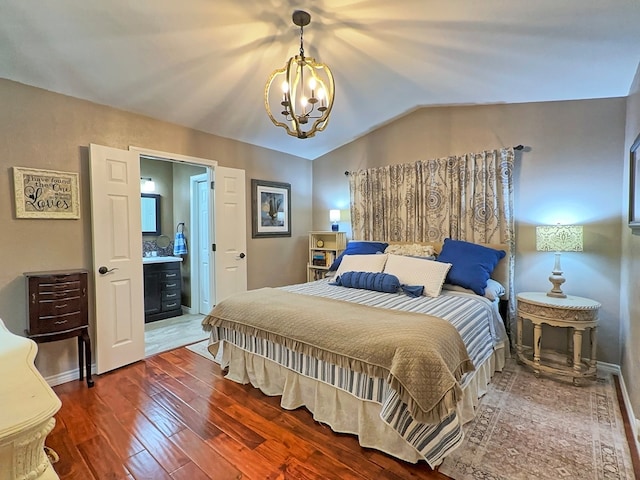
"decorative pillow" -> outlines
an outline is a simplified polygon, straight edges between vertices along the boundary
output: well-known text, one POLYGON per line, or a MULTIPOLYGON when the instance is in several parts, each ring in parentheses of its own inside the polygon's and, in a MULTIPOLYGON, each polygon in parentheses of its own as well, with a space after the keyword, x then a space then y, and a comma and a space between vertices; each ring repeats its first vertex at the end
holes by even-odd
POLYGON ((345 255, 342 260, 336 274, 338 276, 345 272, 351 271, 368 272, 382 272, 384 268, 387 259, 387 255, 383 254, 369 254, 367 255, 345 255))
MULTIPOLYGON (((503 285, 493 279, 489 278, 486 285, 485 290, 484 297, 492 301, 499 298, 504 295, 506 291, 503 285)), ((442 287, 443 290, 456 291, 473 294, 476 294, 473 290, 459 286, 460 285, 453 285, 448 283, 444 283, 442 287)))
POLYGON ((412 297, 418 297, 422 295, 423 290, 423 286, 412 286, 402 285, 397 277, 393 275, 384 273, 362 272, 350 271, 344 273, 338 277, 333 285, 370 290, 389 293, 394 293, 401 289, 403 292, 412 297))
POLYGON ((427 258, 435 261, 436 255, 435 248, 431 245, 423 245, 415 243, 413 244, 391 244, 386 247, 384 253, 417 257, 427 258))
POLYGON ((389 293, 396 293, 400 287, 400 283, 397 277, 380 272, 379 273, 367 272, 348 271, 339 276, 336 280, 336 284, 342 286, 352 288, 359 288, 389 293))
POLYGON ((421 285, 425 288, 423 293, 425 296, 436 297, 439 295, 448 271, 451 266, 450 264, 434 261, 426 259, 389 254, 384 270, 385 273, 396 275, 402 284, 415 285, 421 285))
POLYGON ((329 268, 329 271, 337 270, 340 265, 342 260, 345 255, 363 255, 380 253, 384 253, 385 249, 389 244, 384 242, 362 241, 350 241, 347 245, 346 249, 339 255, 329 268))
POLYGON ((454 285, 458 285, 472 290, 479 295, 484 295, 488 280, 499 261, 507 254, 502 250, 497 250, 473 243, 447 238, 444 242, 442 249, 437 259, 438 262, 450 263, 452 265, 447 275, 446 282, 454 285))

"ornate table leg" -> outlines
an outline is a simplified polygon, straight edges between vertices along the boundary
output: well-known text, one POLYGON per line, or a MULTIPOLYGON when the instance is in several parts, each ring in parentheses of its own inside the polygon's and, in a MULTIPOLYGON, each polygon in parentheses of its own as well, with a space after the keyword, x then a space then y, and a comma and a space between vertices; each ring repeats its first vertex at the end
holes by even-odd
POLYGON ((537 378, 540 374, 540 356, 541 346, 542 328, 541 324, 534 324, 534 340, 533 338, 534 346, 534 359, 533 357, 534 365, 534 373, 537 378))
POLYGON ((575 385, 579 385, 579 380, 581 376, 581 359, 582 337, 582 330, 574 328, 573 343, 573 371, 576 376, 573 378, 573 382, 575 385))
POLYGON ((567 335, 567 350, 568 352, 566 361, 568 366, 573 366, 573 350, 574 352, 573 343, 573 337, 574 329, 571 327, 567 327, 566 331, 567 335))
POLYGON ((590 370, 592 370, 594 376, 597 376, 597 363, 596 359, 597 337, 597 327, 593 326, 590 330, 590 339, 591 349, 589 365, 590 370))
POLYGON ((522 363, 521 359, 522 357, 522 339, 523 333, 522 335, 523 325, 523 318, 518 315, 517 318, 517 332, 516 349, 517 355, 516 355, 518 363, 522 363))

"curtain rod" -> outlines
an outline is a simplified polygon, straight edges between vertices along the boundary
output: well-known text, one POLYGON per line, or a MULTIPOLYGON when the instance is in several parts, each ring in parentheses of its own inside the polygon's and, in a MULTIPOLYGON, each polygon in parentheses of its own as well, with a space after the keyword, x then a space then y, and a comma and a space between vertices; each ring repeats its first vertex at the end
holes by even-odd
MULTIPOLYGON (((513 147, 512 148, 519 151, 524 149, 525 148, 524 145, 520 144, 513 147)), ((346 171, 344 172, 345 176, 349 176, 349 171, 346 171)))

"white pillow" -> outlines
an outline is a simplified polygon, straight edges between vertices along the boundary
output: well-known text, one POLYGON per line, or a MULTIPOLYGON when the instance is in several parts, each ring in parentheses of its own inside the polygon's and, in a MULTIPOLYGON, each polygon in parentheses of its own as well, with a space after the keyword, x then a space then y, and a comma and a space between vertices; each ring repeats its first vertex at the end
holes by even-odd
POLYGON ((423 295, 431 297, 436 297, 440 294, 443 283, 452 264, 418 258, 389 254, 384 270, 384 273, 395 275, 399 279, 400 283, 412 286, 421 285, 424 287, 423 295))
POLYGON ((336 277, 345 272, 353 271, 362 272, 369 272, 378 273, 383 271, 388 256, 384 254, 369 254, 367 255, 346 255, 344 256, 336 273, 336 277))

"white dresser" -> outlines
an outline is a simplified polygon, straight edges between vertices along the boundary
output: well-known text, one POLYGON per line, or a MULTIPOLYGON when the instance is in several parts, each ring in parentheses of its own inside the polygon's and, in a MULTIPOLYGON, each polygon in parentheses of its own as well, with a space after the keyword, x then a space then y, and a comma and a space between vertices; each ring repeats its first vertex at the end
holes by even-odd
POLYGON ((37 351, 36 343, 26 338, 12 334, 0 319, 0 480, 53 480, 59 478, 50 463, 44 449, 45 439, 55 425, 54 415, 61 408, 61 402, 34 366, 34 361, 37 351))

